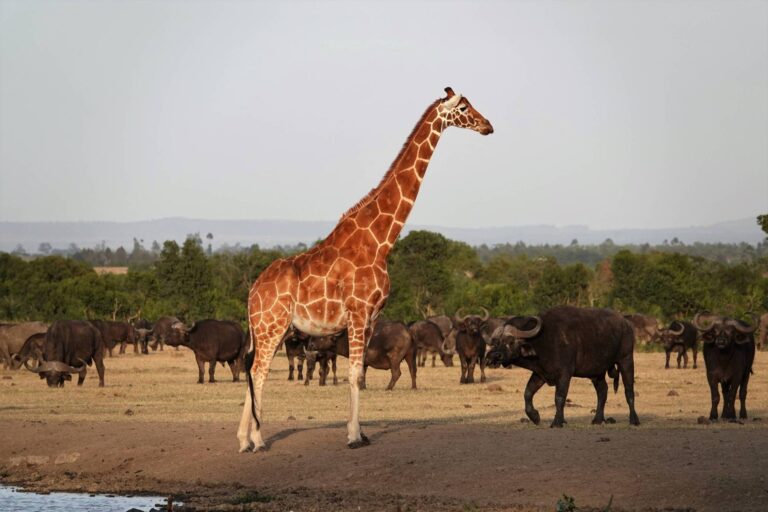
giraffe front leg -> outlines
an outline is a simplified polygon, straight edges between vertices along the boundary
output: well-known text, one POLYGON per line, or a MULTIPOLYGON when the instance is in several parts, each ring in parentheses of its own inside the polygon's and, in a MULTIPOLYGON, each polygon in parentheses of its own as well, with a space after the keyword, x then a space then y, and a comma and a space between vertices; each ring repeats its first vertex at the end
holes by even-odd
POLYGON ((348 423, 348 447, 353 449, 369 445, 370 441, 361 431, 359 420, 359 397, 361 384, 363 377, 363 360, 366 343, 370 335, 369 316, 361 316, 355 317, 351 314, 348 327, 349 349, 349 373, 350 395, 350 415, 348 423))

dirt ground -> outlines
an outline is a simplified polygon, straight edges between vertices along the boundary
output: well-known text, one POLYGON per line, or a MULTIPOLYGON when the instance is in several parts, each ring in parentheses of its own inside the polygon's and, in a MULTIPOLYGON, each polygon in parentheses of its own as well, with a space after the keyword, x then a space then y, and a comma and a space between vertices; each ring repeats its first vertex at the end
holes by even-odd
POLYGON ((681 510, 711 511, 768 510, 768 379, 768 356, 759 353, 747 403, 751 418, 742 424, 698 424, 697 417, 709 415, 709 393, 703 369, 663 370, 663 353, 636 353, 639 428, 629 427, 622 389, 609 396, 606 415, 617 419, 614 425, 590 426, 595 395, 590 381, 575 378, 571 386, 564 430, 547 428, 554 414, 552 387, 542 389, 535 402, 542 415, 542 427, 524 422, 522 391, 529 374, 523 370, 488 369, 486 384, 459 385, 459 367, 419 368, 418 390, 411 390, 407 369, 393 392, 383 391, 390 373, 369 370, 369 389, 361 393, 361 418, 372 445, 355 451, 345 448, 345 424, 348 407, 345 360, 340 358, 338 387, 287 381, 286 357, 277 355, 264 393, 265 435, 270 450, 254 454, 238 454, 235 434, 247 385, 232 382, 228 368, 217 367, 218 384, 198 385, 194 356, 185 349, 140 356, 130 354, 107 359, 106 388, 98 388, 95 372, 90 372, 84 386, 50 390, 32 372, 0 371, 0 481, 36 489, 171 495, 204 510, 349 511, 553 511, 563 494, 573 497, 580 510, 604 510, 610 501, 612 511, 681 510))

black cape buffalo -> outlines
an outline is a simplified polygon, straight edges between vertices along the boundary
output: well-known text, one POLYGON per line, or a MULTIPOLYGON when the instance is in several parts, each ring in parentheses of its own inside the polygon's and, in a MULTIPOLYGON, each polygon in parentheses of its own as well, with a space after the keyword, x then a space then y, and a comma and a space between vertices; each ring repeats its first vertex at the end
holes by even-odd
POLYGON ((427 355, 432 353, 432 367, 435 367, 435 359, 438 354, 441 360, 446 367, 453 367, 453 361, 452 354, 446 351, 445 342, 445 338, 441 329, 437 324, 429 320, 421 320, 409 324, 408 328, 410 333, 417 348, 417 352, 418 366, 425 366, 427 355))
POLYGON ((165 344, 172 345, 169 342, 172 336, 172 326, 180 321, 177 317, 171 316, 162 316, 155 321, 151 333, 151 337, 153 341, 151 345, 152 350, 156 351, 159 345, 160 351, 162 351, 165 344))
POLYGON ((18 355, 24 343, 31 335, 39 333, 44 333, 48 330, 48 325, 41 322, 26 322, 18 324, 6 324, 0 325, 0 359, 2 359, 4 368, 17 369, 20 365, 18 355))
POLYGON ((289 363, 289 370, 288 381, 294 381, 295 362, 297 359, 298 380, 303 380, 303 366, 306 359, 306 349, 310 336, 303 333, 297 329, 292 327, 287 332, 283 340, 284 346, 289 363))
POLYGON ((524 393, 526 414, 535 425, 540 423, 540 415, 533 405, 533 396, 545 383, 556 387, 555 396, 556 414, 551 427, 562 427, 564 422, 564 410, 571 377, 591 378, 597 394, 597 409, 592 424, 605 423, 604 410, 608 388, 605 378, 606 372, 614 378, 614 390, 618 390, 618 379, 621 375, 630 412, 629 419, 631 425, 640 425, 634 406, 634 364, 633 359, 634 333, 629 323, 620 315, 612 311, 603 309, 585 309, 567 306, 552 308, 538 316, 513 317, 505 324, 501 342, 489 352, 489 366, 515 365, 528 369, 532 372, 524 393))
POLYGON ((79 373, 78 385, 82 385, 85 379, 87 371, 87 365, 95 364, 99 377, 99 387, 104 387, 104 345, 99 331, 90 322, 84 321, 55 321, 47 331, 44 345, 43 356, 44 361, 34 368, 26 360, 25 367, 29 370, 39 374, 41 379, 45 378, 49 387, 63 387, 66 380, 71 380, 71 373, 79 373))
POLYGON ((204 364, 209 362, 209 383, 215 383, 215 367, 217 362, 228 363, 232 373, 234 382, 239 381, 239 374, 242 367, 247 344, 242 327, 236 322, 207 319, 196 322, 190 329, 180 322, 172 325, 168 344, 174 346, 184 345, 194 351, 199 371, 198 383, 204 383, 204 364))
POLYGON ((479 363, 481 375, 480 382, 486 382, 485 370, 486 362, 486 342, 483 336, 483 330, 490 317, 489 312, 483 307, 484 316, 472 315, 460 316, 460 309, 456 314, 454 321, 456 350, 461 364, 461 371, 460 384, 467 384, 474 383, 474 366, 479 363))
POLYGON ((754 333, 756 329, 756 321, 751 325, 741 320, 707 314, 697 314, 693 320, 693 324, 702 334, 704 359, 711 396, 711 405, 710 420, 717 420, 720 397, 718 385, 722 388, 724 403, 722 413, 722 419, 736 421, 735 400, 738 392, 740 403, 739 419, 747 419, 746 400, 747 390, 755 355, 755 346, 754 333))
POLYGON ((677 368, 681 369, 681 358, 683 361, 683 368, 687 368, 688 361, 687 350, 691 348, 693 356, 693 368, 697 369, 697 360, 698 348, 697 343, 698 333, 695 327, 690 322, 684 321, 673 321, 667 328, 659 329, 658 334, 658 338, 661 342, 664 348, 666 357, 665 369, 669 369, 670 353, 677 352, 677 368))
POLYGON ((124 354, 126 345, 130 343, 134 345, 134 353, 138 353, 138 340, 136 337, 136 333, 132 325, 126 322, 122 322, 99 320, 94 320, 90 322, 100 333, 105 346, 109 354, 109 358, 113 356, 113 350, 118 343, 120 344, 119 354, 124 354))
MULTIPOLYGON (((417 389, 416 380, 417 365, 416 358, 416 347, 406 325, 402 322, 378 321, 374 327, 372 335, 365 352, 363 373, 360 384, 360 389, 366 389, 365 379, 368 367, 383 370, 390 370, 391 378, 385 390, 392 390, 401 375, 400 364, 404 360, 408 366, 412 382, 412 389, 417 389)), ((345 330, 341 334, 334 336, 327 336, 311 339, 308 345, 307 351, 331 351, 336 354, 348 357, 349 351, 349 344, 347 334, 345 330)), ((336 382, 334 367, 334 385, 336 382)))

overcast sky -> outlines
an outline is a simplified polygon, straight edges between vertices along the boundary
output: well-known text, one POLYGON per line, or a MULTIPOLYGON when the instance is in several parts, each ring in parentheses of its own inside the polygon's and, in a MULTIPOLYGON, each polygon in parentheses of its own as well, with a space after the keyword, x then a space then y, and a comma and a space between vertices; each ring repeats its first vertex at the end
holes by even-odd
POLYGON ((325 2, 161 1, 145 2, 0 0, 0 220, 137 220, 174 216, 219 219, 335 220, 378 182, 424 109, 450 84, 494 124, 495 134, 485 137, 465 130, 449 129, 439 144, 409 223, 466 227, 532 224, 585 224, 595 228, 664 227, 706 224, 768 212, 768 1, 543 2, 325 2))

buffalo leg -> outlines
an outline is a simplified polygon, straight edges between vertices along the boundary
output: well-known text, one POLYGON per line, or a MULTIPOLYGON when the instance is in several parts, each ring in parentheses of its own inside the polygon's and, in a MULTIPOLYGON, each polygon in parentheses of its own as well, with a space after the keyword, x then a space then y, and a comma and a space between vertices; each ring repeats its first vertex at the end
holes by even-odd
POLYGON ((426 360, 426 349, 419 349, 417 357, 419 367, 420 366, 425 366, 426 360))
POLYGON ((390 362, 391 379, 386 389, 388 391, 393 389, 396 383, 399 379, 401 375, 400 362, 395 360, 391 357, 390 362))
POLYGON ((625 392, 625 396, 629 409, 629 422, 631 425, 638 426, 640 425, 639 418, 635 409, 634 396, 634 361, 631 353, 617 365, 620 372, 625 392))
POLYGON ((665 352, 666 358, 665 369, 669 369, 669 363, 671 350, 666 350, 665 352))
POLYGON ((481 353, 479 356, 479 364, 481 376, 480 380, 481 384, 486 382, 485 369, 486 363, 484 351, 481 351, 481 353))
POLYGON ((103 353, 98 353, 93 358, 94 362, 99 378, 99 387, 104 387, 104 377, 105 369, 103 359, 103 353))
POLYGON ((294 358, 293 354, 288 356, 289 364, 289 371, 288 380, 293 382, 294 378, 294 358))
POLYGON ((302 354, 301 353, 298 357, 298 362, 297 366, 298 372, 298 377, 297 375, 298 380, 303 380, 303 368, 304 362, 307 358, 302 354))
POLYGON ((459 353, 459 357, 461 366, 461 371, 460 384, 467 384, 468 361, 463 354, 459 353))
POLYGON ((564 413, 564 409, 571 379, 571 375, 567 374, 560 377, 557 382, 555 388, 555 399, 556 413, 552 423, 550 426, 553 428, 562 428, 565 422, 564 413))
POLYGON ((740 406, 739 419, 747 419, 746 400, 748 384, 750 377, 749 369, 747 370, 745 375, 739 387, 739 394, 740 406))
POLYGON ((533 372, 526 386, 524 394, 525 406, 525 411, 527 416, 534 424, 538 425, 540 422, 540 415, 533 405, 533 398, 536 393, 545 383, 543 379, 533 372))
POLYGON ((333 374, 333 385, 337 385, 338 384, 337 373, 337 356, 338 355, 334 354, 331 359, 332 370, 333 374))
POLYGON ((367 385, 366 381, 367 371, 368 365, 364 364, 362 374, 360 378, 359 385, 359 390, 363 390, 367 389, 367 385))
POLYGON ((694 344, 693 348, 692 346, 693 360, 693 369, 696 369, 697 367, 697 352, 698 352, 696 344, 694 344))
POLYGON ((717 381, 713 377, 708 374, 707 377, 710 388, 711 394, 711 409, 709 419, 712 421, 716 421, 718 418, 718 408, 720 400, 720 395, 717 381))
POLYGON ((467 379, 467 383, 474 383, 474 373, 475 367, 477 363, 477 356, 472 356, 474 357, 469 358, 468 363, 467 379))
POLYGON ((408 367, 412 382, 412 389, 417 389, 416 380, 417 371, 416 356, 416 351, 412 346, 406 354, 405 360, 408 367))
POLYGON ((592 421, 592 424, 599 425, 605 423, 604 408, 607 400, 608 386, 604 377, 601 378, 591 379, 596 392, 597 398, 597 402, 596 413, 592 421))
POLYGON ((209 383, 215 383, 215 370, 217 361, 215 359, 210 361, 209 362, 209 383))
POLYGON ((82 386, 85 380, 87 372, 87 368, 84 368, 80 373, 79 371, 77 386, 82 386))
POLYGON ((236 360, 228 361, 228 364, 232 373, 233 378, 233 382, 237 382, 239 381, 239 377, 240 369, 239 362, 236 358, 236 360))
POLYGON ((727 384, 723 383, 724 406, 724 410, 722 415, 723 419, 727 419, 732 421, 736 421, 735 399, 739 388, 735 382, 731 382, 727 384))
POLYGON ((437 354, 436 352, 432 352, 432 365, 431 365, 433 368, 436 367, 436 358, 437 354))
POLYGON ((133 342, 134 351, 134 354, 138 354, 139 353, 138 340, 137 340, 133 342))
POLYGON ((203 385, 204 381, 204 365, 205 361, 196 353, 195 355, 196 359, 196 362, 198 366, 199 374, 198 383, 203 385))
POLYGON ((319 385, 324 387, 326 384, 326 379, 328 371, 328 367, 329 361, 327 357, 324 357, 318 361, 319 385))

